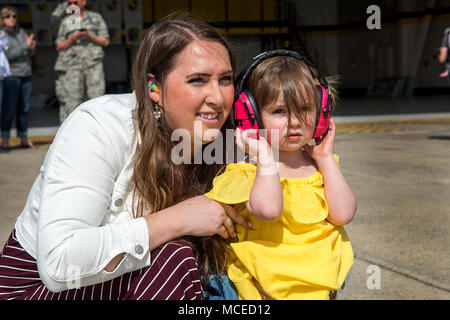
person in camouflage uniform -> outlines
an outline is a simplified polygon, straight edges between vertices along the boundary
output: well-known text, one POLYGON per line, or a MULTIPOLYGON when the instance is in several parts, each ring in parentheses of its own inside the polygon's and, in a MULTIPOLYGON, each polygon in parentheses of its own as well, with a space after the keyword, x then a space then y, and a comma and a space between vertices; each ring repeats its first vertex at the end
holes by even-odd
POLYGON ((67 0, 65 0, 60 2, 52 12, 50 20, 53 31, 53 34, 56 35, 58 31, 59 25, 66 15, 66 11, 69 6, 69 4, 67 0))
POLYGON ((61 122, 80 104, 83 102, 85 95, 90 99, 103 95, 105 92, 105 80, 103 66, 103 61, 104 53, 103 48, 109 44, 109 36, 107 26, 100 14, 85 9, 87 0, 72 0, 67 3, 70 5, 77 5, 80 9, 80 16, 68 15, 61 22, 57 34, 56 44, 59 55, 54 68, 59 75, 57 79, 55 88, 57 96, 60 101, 60 110, 59 117, 61 122))
MULTIPOLYGON (((65 73, 64 64, 60 62, 64 60, 64 55, 67 51, 65 51, 59 51, 57 57, 55 65, 55 95, 59 102, 61 107, 60 111, 64 109, 64 99, 66 95, 63 89, 65 87, 61 84, 65 73)), ((69 5, 68 1, 64 0, 59 3, 56 8, 52 11, 51 18, 51 22, 53 34, 56 38, 61 21, 66 17, 66 12, 69 5)), ((62 111, 61 113, 62 119, 60 119, 61 123, 64 118, 62 111)))

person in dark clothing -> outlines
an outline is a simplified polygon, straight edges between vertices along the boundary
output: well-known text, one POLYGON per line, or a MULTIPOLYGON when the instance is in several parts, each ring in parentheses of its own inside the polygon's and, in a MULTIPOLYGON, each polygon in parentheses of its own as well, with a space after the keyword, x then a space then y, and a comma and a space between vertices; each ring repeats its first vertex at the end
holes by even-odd
POLYGON ((17 134, 21 139, 21 146, 27 148, 34 146, 27 136, 28 124, 28 112, 30 104, 32 87, 32 72, 30 56, 35 54, 35 50, 36 42, 33 34, 29 35, 18 25, 17 12, 13 7, 4 7, 0 13, 4 31, 9 43, 9 47, 5 52, 7 58, 10 66, 11 75, 4 79, 4 91, 2 104, 1 123, 2 149, 9 149, 10 132, 13 119, 15 112, 17 119, 17 134))
POLYGON ((448 52, 449 52, 450 44, 450 27, 445 29, 444 36, 442 40, 442 41, 439 54, 439 58, 438 58, 440 63, 445 63, 446 69, 443 73, 440 74, 441 77, 446 78, 450 83, 450 60, 448 52))

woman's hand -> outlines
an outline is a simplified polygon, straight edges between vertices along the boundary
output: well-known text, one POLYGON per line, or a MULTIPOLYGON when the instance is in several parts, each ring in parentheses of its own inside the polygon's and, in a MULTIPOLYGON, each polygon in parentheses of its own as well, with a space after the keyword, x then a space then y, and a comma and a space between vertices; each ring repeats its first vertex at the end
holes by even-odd
POLYGON ((36 40, 34 40, 34 34, 30 34, 27 38, 26 42, 28 46, 30 49, 34 49, 36 46, 36 40))
MULTIPOLYGON (((184 236, 210 236, 217 234, 226 239, 229 237, 235 237, 234 223, 237 223, 246 228, 253 228, 252 224, 232 207, 225 204, 221 204, 202 195, 185 200, 173 206, 154 213, 144 217, 147 223, 150 243, 149 247, 150 251, 171 240, 184 236)), ((122 253, 112 259, 108 265, 103 269, 111 273, 117 266, 123 258, 124 254, 122 253)))
POLYGON ((184 201, 172 207, 178 211, 180 220, 184 221, 185 231, 185 235, 198 236, 209 236, 217 234, 226 239, 229 237, 235 237, 234 223, 237 223, 246 228, 251 228, 248 220, 241 215, 232 207, 210 199, 205 196, 197 196, 184 201))
POLYGON ((320 138, 315 138, 315 145, 305 145, 303 148, 308 154, 320 167, 320 163, 325 160, 325 161, 333 159, 333 155, 334 141, 336 131, 336 127, 333 119, 330 119, 330 124, 329 128, 325 134, 320 138))
POLYGON ((203 195, 185 200, 173 206, 151 214, 145 217, 149 231, 151 250, 168 241, 184 236, 209 236, 217 234, 226 239, 229 237, 235 237, 236 235, 233 222, 237 223, 246 228, 252 228, 251 223, 230 206, 216 202, 203 195))

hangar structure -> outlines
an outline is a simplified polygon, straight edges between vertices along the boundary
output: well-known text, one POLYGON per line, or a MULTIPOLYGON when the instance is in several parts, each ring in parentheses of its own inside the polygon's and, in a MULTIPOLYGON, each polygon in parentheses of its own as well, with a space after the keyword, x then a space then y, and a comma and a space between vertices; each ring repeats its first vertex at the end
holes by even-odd
MULTIPOLYGON (((327 75, 338 75, 342 81, 341 90, 344 94, 399 97, 430 93, 448 93, 449 84, 437 76, 445 67, 437 61, 437 50, 441 43, 445 28, 450 27, 450 0, 359 0, 353 1, 331 0, 153 0, 88 0, 88 8, 100 12, 108 24, 111 43, 105 50, 105 73, 108 93, 129 92, 129 74, 139 40, 151 24, 175 12, 190 12, 207 20, 219 29, 233 44, 239 68, 252 57, 262 51, 277 48, 286 48, 299 51, 311 59, 327 75), (380 9, 377 17, 374 12, 367 9, 374 5, 380 9), (374 19, 379 19, 379 26, 375 28, 369 24, 374 19)), ((48 102, 54 95, 54 75, 53 68, 56 58, 53 30, 49 21, 50 13, 60 1, 0 0, 0 7, 13 4, 18 9, 20 25, 29 33, 34 32, 38 40, 37 53, 34 61, 33 94, 44 96, 48 102)))

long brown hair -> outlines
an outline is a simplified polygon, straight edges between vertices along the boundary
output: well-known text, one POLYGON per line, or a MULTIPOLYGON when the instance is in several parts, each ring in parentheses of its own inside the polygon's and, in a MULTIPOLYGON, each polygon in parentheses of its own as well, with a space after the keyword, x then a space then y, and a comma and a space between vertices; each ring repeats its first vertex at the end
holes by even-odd
MULTIPOLYGON (((134 162, 134 166, 132 179, 134 184, 133 209, 134 218, 144 216, 174 205, 190 197, 206 193, 212 186, 212 180, 222 168, 221 164, 205 165, 207 164, 177 165, 171 160, 171 153, 175 144, 171 139, 172 129, 178 128, 170 128, 162 116, 159 125, 152 112, 153 103, 148 95, 148 74, 152 74, 159 85, 164 86, 165 77, 172 69, 179 54, 193 41, 197 39, 213 41, 221 44, 227 49, 233 70, 235 66, 233 53, 229 44, 212 26, 205 22, 186 15, 178 15, 156 23, 152 25, 141 42, 138 51, 134 64, 132 74, 132 87, 135 92, 137 104, 134 116, 137 128, 135 138, 139 137, 134 162)), ((221 272, 225 266, 228 247, 226 241, 218 236, 212 237, 183 237, 187 242, 192 245, 202 272, 206 277, 211 268, 221 272)), ((229 122, 221 129, 224 139, 226 128, 230 127, 229 122)))
MULTIPOLYGON (((303 61, 289 56, 275 56, 262 61, 253 71, 248 80, 250 90, 255 98, 260 109, 269 104, 277 100, 281 93, 285 102, 289 115, 293 114, 302 121, 305 121, 308 112, 316 111, 316 123, 320 114, 320 106, 318 94, 315 86, 319 84, 317 73, 303 61)), ((338 81, 338 77, 327 77, 327 81, 331 91, 330 99, 331 112, 338 101, 336 88, 338 81)))

